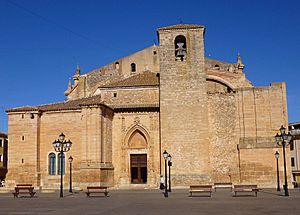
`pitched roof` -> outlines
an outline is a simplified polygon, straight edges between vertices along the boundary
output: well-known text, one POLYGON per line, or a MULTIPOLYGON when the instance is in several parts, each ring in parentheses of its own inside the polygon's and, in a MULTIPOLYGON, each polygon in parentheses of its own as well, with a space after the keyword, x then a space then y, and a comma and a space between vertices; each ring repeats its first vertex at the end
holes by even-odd
POLYGON ((156 78, 156 73, 146 71, 144 72, 143 72, 125 79, 102 86, 100 87, 103 88, 124 87, 128 87, 153 86, 158 86, 159 84, 157 76, 156 78))
POLYGON ((202 25, 192 24, 176 24, 178 25, 174 25, 160 28, 157 29, 158 31, 163 30, 169 30, 184 29, 191 29, 206 28, 202 25))
POLYGON ((69 110, 74 110, 81 109, 81 106, 90 105, 102 105, 106 106, 101 99, 100 95, 96 95, 96 96, 89 97, 61 102, 36 106, 27 106, 9 109, 6 110, 6 112, 10 112, 29 111, 50 111, 69 110))

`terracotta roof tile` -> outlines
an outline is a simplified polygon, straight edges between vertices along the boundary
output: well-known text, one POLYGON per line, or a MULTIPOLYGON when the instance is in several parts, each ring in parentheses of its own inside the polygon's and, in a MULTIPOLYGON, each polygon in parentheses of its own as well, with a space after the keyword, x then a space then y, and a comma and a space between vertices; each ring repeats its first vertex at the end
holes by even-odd
POLYGON ((7 109, 6 112, 13 112, 13 110, 18 109, 22 109, 19 111, 38 111, 38 108, 35 106, 22 106, 24 107, 15 108, 7 109))
POLYGON ((159 106, 159 104, 157 103, 149 103, 145 104, 124 104, 108 105, 114 109, 121 109, 125 108, 123 109, 130 108, 158 108, 159 106))
POLYGON ((105 105, 101 100, 100 94, 95 96, 84 98, 78 99, 55 103, 42 105, 36 106, 26 106, 17 108, 7 109, 6 112, 10 112, 29 111, 51 111, 68 110, 72 110, 81 109, 81 106, 90 105, 105 105))
POLYGON ((138 74, 122 80, 102 86, 100 87, 103 88, 124 87, 129 87, 146 86, 157 86, 159 85, 158 80, 157 76, 156 78, 156 73, 150 72, 143 72, 138 74))

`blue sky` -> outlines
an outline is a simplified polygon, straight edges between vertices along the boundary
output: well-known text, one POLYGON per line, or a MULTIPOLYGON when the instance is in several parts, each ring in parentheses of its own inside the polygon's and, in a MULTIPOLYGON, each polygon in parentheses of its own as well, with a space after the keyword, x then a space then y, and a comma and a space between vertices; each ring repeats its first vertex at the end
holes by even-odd
POLYGON ((148 0, 105 1, 95 0, 0 0, 0 131, 7 131, 7 116, 5 109, 19 106, 43 104, 65 100, 64 92, 67 87, 68 78, 75 74, 76 64, 80 64, 82 74, 151 45, 157 40, 156 28, 177 24, 182 20, 185 23, 201 24, 206 26, 205 43, 206 56, 219 60, 232 63, 236 61, 237 53, 240 52, 245 66, 244 72, 249 80, 256 86, 267 86, 272 82, 287 82, 288 109, 290 122, 300 121, 300 95, 299 90, 300 74, 300 1, 294 0, 268 0, 237 1, 189 0, 182 1, 172 0, 168 1, 148 0))

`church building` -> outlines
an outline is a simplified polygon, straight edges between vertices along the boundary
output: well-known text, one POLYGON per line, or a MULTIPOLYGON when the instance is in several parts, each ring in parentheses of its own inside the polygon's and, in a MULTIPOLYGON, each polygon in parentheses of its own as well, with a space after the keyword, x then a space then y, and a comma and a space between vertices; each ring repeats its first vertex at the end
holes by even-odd
MULTIPOLYGON (((179 24, 157 29, 159 45, 154 45, 89 72, 82 74, 79 65, 65 92, 66 101, 43 105, 18 107, 6 110, 8 114, 8 135, 9 139, 7 185, 12 187, 19 183, 30 183, 42 189, 59 189, 60 173, 65 175, 64 185, 68 187, 70 172, 68 158, 72 155, 72 175, 74 188, 83 189, 89 186, 107 186, 117 188, 158 188, 160 175, 164 173, 165 160, 162 154, 165 150, 172 156, 171 178, 172 186, 183 187, 193 184, 211 184, 215 182, 231 182, 235 184, 257 184, 261 187, 276 187, 276 161, 274 155, 279 149, 274 138, 281 125, 288 126, 286 90, 286 83, 271 83, 270 86, 256 87, 246 78, 240 54, 235 63, 228 63, 204 57, 204 40, 205 26, 193 24, 179 24), (62 132, 72 143, 70 150, 62 154, 55 151, 52 144, 62 132), (59 161, 63 155, 63 166, 59 161)), ((280 175, 283 176, 283 160, 280 156, 280 175)))

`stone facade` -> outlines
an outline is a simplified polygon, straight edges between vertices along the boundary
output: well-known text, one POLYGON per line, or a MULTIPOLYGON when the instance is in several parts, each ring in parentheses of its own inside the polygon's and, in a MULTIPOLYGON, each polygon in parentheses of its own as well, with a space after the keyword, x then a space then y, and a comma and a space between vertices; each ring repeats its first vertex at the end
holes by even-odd
MULTIPOLYGON (((296 122, 292 123, 289 123, 289 130, 291 130, 291 134, 293 135, 293 140, 290 144, 291 160, 291 167, 293 179, 293 182, 295 187, 299 187, 300 185, 300 122, 296 122)), ((281 150, 280 152, 279 151, 280 155, 282 154, 281 150)))
MULTIPOLYGON (((266 87, 255 87, 247 80, 243 71, 244 67, 239 54, 236 63, 231 64, 204 57, 204 27, 199 25, 189 25, 182 24, 158 29, 159 46, 154 45, 143 50, 82 75, 79 66, 65 93, 68 101, 45 105, 8 109, 9 130, 8 134, 10 141, 7 186, 13 186, 17 183, 31 183, 43 189, 59 188, 60 178, 56 171, 58 155, 53 148, 52 143, 62 131, 73 143, 71 150, 64 157, 73 156, 73 185, 78 188, 84 188, 88 185, 105 185, 121 188, 147 187, 152 188, 158 186, 160 176, 164 171, 162 152, 166 150, 173 156, 172 177, 172 186, 186 186, 191 184, 220 182, 247 183, 256 183, 260 186, 276 187, 276 164, 273 156, 277 148, 274 137, 281 125, 287 126, 286 88, 284 83, 274 83, 266 87), (54 153, 55 160, 49 156, 54 153)), ((65 164, 65 177, 69 178, 69 165, 65 164)), ((69 180, 64 180, 66 186, 69 180)))

